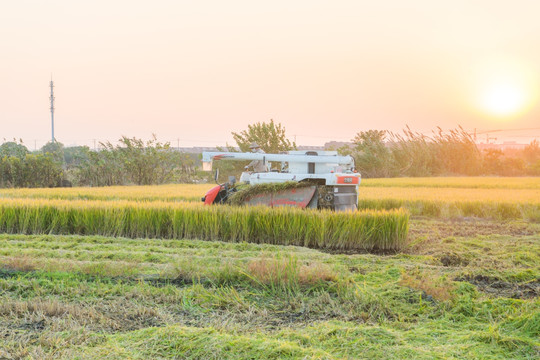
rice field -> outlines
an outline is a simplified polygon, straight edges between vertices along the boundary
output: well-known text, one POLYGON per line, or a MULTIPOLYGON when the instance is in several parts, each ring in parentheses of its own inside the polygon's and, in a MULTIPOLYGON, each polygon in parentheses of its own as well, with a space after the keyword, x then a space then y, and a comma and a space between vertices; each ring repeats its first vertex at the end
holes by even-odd
POLYGON ((231 242, 248 242, 302 246, 316 248, 371 251, 399 250, 405 242, 408 230, 408 213, 403 210, 378 211, 374 210, 340 213, 329 211, 305 210, 290 208, 215 206, 210 207, 192 203, 148 202, 121 201, 113 202, 75 200, 15 199, 2 199, 0 203, 0 231, 8 233, 37 234, 69 234, 119 236, 138 238, 193 239, 212 240, 231 242))
MULTIPOLYGON (((452 201, 483 201, 487 200, 503 202, 540 203, 540 177, 511 178, 491 177, 442 177, 440 178, 399 178, 377 179, 363 179, 360 188, 361 194, 360 198, 368 196, 374 191, 373 197, 384 196, 384 189, 388 189, 390 193, 389 197, 401 197, 411 199, 416 195, 423 200, 452 201)), ((76 200, 100 200, 104 201, 113 200, 154 201, 190 201, 199 202, 202 196, 216 184, 175 184, 151 186, 120 186, 89 188, 90 187, 19 189, 0 189, 0 198, 34 198, 76 200)))
POLYGON ((536 177, 492 177, 484 176, 482 177, 443 177, 393 178, 371 179, 365 179, 361 182, 368 187, 419 187, 442 188, 456 188, 479 189, 540 189, 540 178, 536 177))
POLYGON ((413 215, 448 218, 475 217, 503 220, 508 219, 523 219, 535 222, 540 222, 540 178, 511 178, 478 177, 474 178, 414 178, 392 179, 369 179, 363 182, 359 189, 359 209, 389 209, 402 207, 407 209, 413 215))
POLYGON ((216 184, 171 184, 167 185, 147 186, 122 186, 100 187, 47 188, 0 189, 0 198, 21 198, 44 199, 75 200, 88 200, 111 201, 123 200, 142 201, 188 201, 199 202, 204 194, 216 184))
POLYGON ((0 359, 472 359, 535 359, 540 357, 540 253, 539 178, 508 179, 494 178, 438 178, 434 179, 366 179, 361 186, 359 204, 367 209, 353 213, 251 207, 203 206, 199 199, 213 184, 140 187, 48 189, 0 189, 0 359))
MULTIPOLYGON (((471 217, 498 219, 524 219, 540 223, 540 178, 536 177, 510 178, 490 177, 450 177, 446 178, 412 178, 364 179, 359 189, 359 208, 364 209, 393 209, 404 208, 414 215, 448 218, 471 217)), ((14 189, 0 189, 0 198, 8 199, 19 198, 44 199, 113 201, 124 200, 150 202, 158 201, 169 202, 200 202, 201 197, 215 184, 179 184, 175 185, 145 186, 121 186, 101 188, 14 189)))

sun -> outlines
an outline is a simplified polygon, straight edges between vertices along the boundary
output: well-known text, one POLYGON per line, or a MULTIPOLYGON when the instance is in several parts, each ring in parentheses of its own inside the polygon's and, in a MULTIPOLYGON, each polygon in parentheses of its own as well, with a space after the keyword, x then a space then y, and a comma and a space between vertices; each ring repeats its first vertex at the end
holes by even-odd
POLYGON ((520 112, 527 106, 527 96, 524 89, 515 84, 507 83, 492 84, 482 92, 481 99, 481 105, 484 110, 496 116, 509 116, 520 112))
POLYGON ((538 86, 536 82, 537 77, 530 67, 523 63, 514 59, 502 58, 485 59, 477 65, 471 79, 473 82, 473 95, 476 109, 482 113, 494 119, 498 119, 502 120, 515 118, 517 116, 526 112, 536 101, 538 97, 538 86))

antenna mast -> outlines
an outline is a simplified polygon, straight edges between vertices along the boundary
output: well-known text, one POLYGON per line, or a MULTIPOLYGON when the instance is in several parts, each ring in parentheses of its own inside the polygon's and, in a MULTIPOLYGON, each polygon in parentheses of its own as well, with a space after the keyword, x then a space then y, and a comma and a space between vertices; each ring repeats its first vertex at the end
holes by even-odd
POLYGON ((51 76, 50 87, 50 101, 51 121, 51 133, 52 137, 51 138, 51 142, 55 142, 54 129, 54 109, 55 111, 54 104, 54 99, 55 101, 54 92, 54 86, 52 78, 52 74, 51 76))

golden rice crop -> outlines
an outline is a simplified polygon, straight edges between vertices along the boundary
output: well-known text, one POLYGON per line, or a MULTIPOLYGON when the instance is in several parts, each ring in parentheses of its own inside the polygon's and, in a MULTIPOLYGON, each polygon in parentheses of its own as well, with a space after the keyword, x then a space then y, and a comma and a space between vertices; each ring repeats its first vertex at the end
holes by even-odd
POLYGON ((0 189, 0 198, 21 198, 44 199, 81 200, 100 200, 107 201, 126 200, 149 201, 200 201, 202 196, 216 184, 169 184, 165 185, 137 186, 84 187, 62 188, 31 188, 9 189, 0 189))
POLYGON ((411 200, 434 201, 443 202, 456 201, 503 202, 509 203, 540 204, 540 189, 491 189, 449 188, 413 187, 379 187, 359 186, 359 199, 379 199, 383 200, 390 199, 411 200))
MULTIPOLYGON (((520 218, 540 222, 540 177, 503 178, 499 177, 440 177, 436 178, 410 178, 364 179, 359 188, 359 208, 364 209, 391 209, 403 207, 409 210, 411 214, 448 217, 471 216, 503 219, 520 218)), ((201 197, 216 184, 172 184, 170 185, 144 186, 119 186, 95 188, 83 187, 76 188, 34 189, 0 189, 0 198, 62 199, 69 200, 97 200, 115 202, 123 200, 146 202, 164 201, 171 202, 185 201, 200 202, 201 197)))
POLYGON ((443 188, 459 188, 482 189, 540 189, 540 177, 420 177, 416 178, 390 178, 368 179, 363 179, 361 184, 370 187, 420 187, 443 188))
POLYGON ((448 188, 402 187, 374 187, 360 186, 359 191, 359 209, 381 209, 406 208, 414 215, 453 217, 460 216, 472 216, 485 218, 508 219, 522 218, 533 221, 540 221, 540 190, 534 189, 486 189, 448 188))
POLYGON ((0 203, 0 231, 10 233, 37 234, 69 234, 119 236, 134 238, 161 238, 217 240, 231 242, 248 242, 287 245, 295 245, 316 248, 362 250, 398 250, 405 242, 408 231, 408 213, 400 209, 388 211, 375 210, 339 213, 328 211, 304 210, 292 208, 214 206, 210 207, 191 203, 153 202, 144 203, 125 201, 112 202, 27 199, 2 199, 0 203))

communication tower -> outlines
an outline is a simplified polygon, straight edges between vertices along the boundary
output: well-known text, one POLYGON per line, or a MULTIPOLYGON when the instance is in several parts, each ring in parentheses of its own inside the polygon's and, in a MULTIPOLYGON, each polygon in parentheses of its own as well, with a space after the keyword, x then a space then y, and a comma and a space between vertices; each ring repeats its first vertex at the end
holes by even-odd
POLYGON ((52 75, 51 74, 50 89, 50 101, 51 121, 51 142, 55 142, 54 129, 54 109, 55 111, 54 104, 55 99, 54 94, 54 84, 52 79, 52 75))

